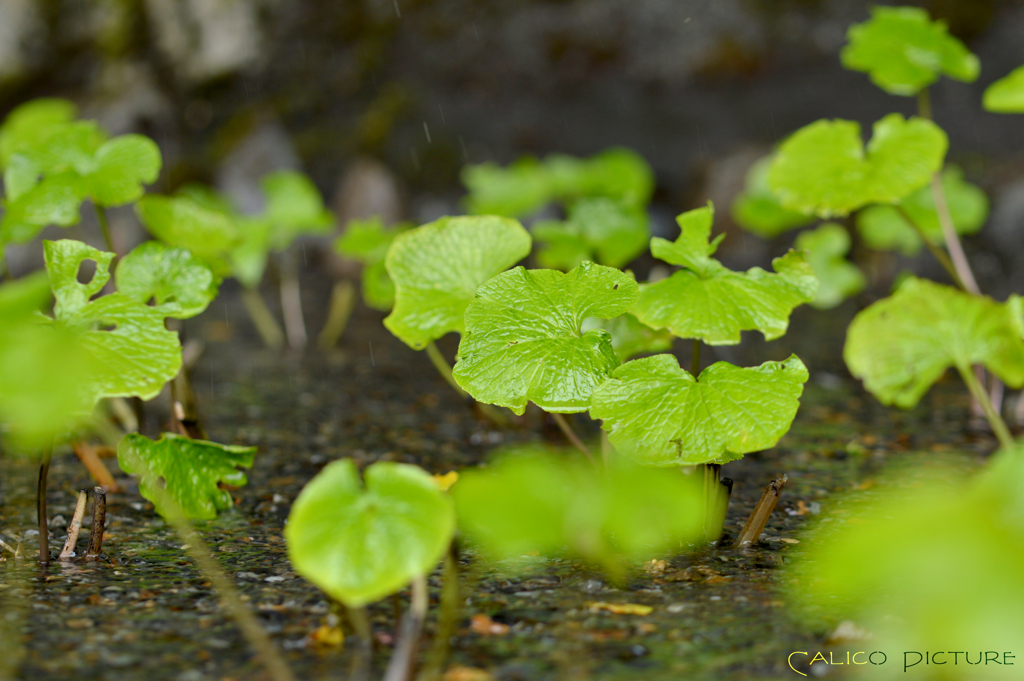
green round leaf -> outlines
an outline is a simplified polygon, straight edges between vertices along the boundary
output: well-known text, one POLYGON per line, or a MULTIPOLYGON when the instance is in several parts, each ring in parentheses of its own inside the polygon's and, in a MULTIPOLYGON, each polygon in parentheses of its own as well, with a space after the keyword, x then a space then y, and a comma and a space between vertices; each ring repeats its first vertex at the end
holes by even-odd
POLYGON ((599 264, 620 268, 630 262, 645 250, 650 234, 648 217, 645 210, 616 200, 601 197, 582 199, 573 204, 566 223, 550 222, 534 229, 534 235, 539 240, 551 239, 554 247, 543 250, 538 256, 539 264, 557 269, 571 269, 585 260, 596 260, 599 264), (566 235, 559 239, 559 224, 566 235))
POLYGON ((842 65, 849 69, 868 73, 873 83, 891 94, 911 96, 933 83, 942 75, 965 82, 973 82, 978 76, 980 68, 979 60, 957 39, 949 35, 945 23, 931 20, 925 10, 914 7, 872 7, 872 17, 869 21, 851 26, 848 31, 848 43, 841 52, 842 65))
POLYGON ((429 573, 438 563, 451 541, 455 527, 455 514, 451 498, 440 491, 431 477, 416 466, 387 462, 375 463, 365 470, 365 489, 361 486, 358 472, 352 460, 344 459, 329 464, 303 490, 293 505, 285 530, 290 559, 296 570, 333 598, 351 607, 359 607, 398 591, 417 576, 429 573))
POLYGON ((546 269, 555 269, 567 272, 583 262, 594 258, 593 250, 581 233, 579 225, 573 222, 556 220, 536 221, 531 227, 531 232, 538 246, 536 257, 537 264, 546 269))
POLYGON ((69 101, 61 99, 49 99, 43 98, 30 101, 17 107, 8 115, 0 129, 0 168, 6 169, 12 155, 38 147, 55 128, 73 121, 77 113, 75 105, 69 101))
POLYGON ((928 183, 931 177, 941 166, 948 144, 947 135, 931 121, 917 118, 906 120, 899 114, 890 114, 874 124, 872 137, 865 150, 857 122, 820 120, 797 131, 781 145, 769 171, 769 185, 784 207, 825 218, 848 213, 869 203, 895 203, 928 183))
POLYGON ((80 218, 79 207, 85 196, 79 177, 73 173, 64 173, 44 178, 33 186, 5 204, 5 210, 0 227, 0 246, 9 243, 26 243, 32 240, 47 226, 54 225, 65 227, 77 224, 80 218))
POLYGON ((796 306, 813 300, 817 287, 817 281, 803 254, 794 250, 772 262, 776 275, 755 267, 744 273, 733 272, 711 257, 724 234, 709 242, 714 206, 688 211, 677 218, 682 231, 675 243, 657 237, 651 240, 651 254, 664 261, 684 267, 668 278, 642 287, 638 304, 633 312, 639 321, 653 329, 667 329, 680 338, 697 338, 711 345, 729 345, 739 343, 742 330, 759 330, 768 341, 782 336, 788 328, 789 315, 796 306))
POLYGON ((169 247, 159 242, 148 241, 135 248, 119 262, 115 276, 119 292, 141 303, 148 304, 152 299, 154 308, 166 316, 181 319, 193 317, 202 312, 217 295, 218 283, 209 267, 192 254, 188 249, 169 247))
POLYGON ((277 251, 285 250, 300 234, 322 234, 330 231, 334 224, 334 215, 324 207, 322 196, 317 188, 307 176, 297 171, 283 170, 266 175, 261 182, 266 199, 265 219, 273 226, 270 239, 272 248, 277 251))
POLYGON ((530 252, 531 237, 516 220, 492 216, 477 217, 446 217, 398 235, 387 252, 386 267, 396 289, 394 309, 384 321, 385 326, 397 337, 415 349, 421 349, 428 343, 452 331, 461 332, 464 326, 464 313, 479 285, 518 262, 530 252))
POLYGON ((155 142, 145 136, 132 134, 118 137, 104 143, 95 153, 95 170, 83 176, 84 186, 88 195, 100 206, 118 206, 137 201, 144 193, 143 185, 155 182, 159 174, 162 162, 160 151, 155 142))
POLYGON ((1020 387, 1024 382, 1024 311, 1020 298, 1013 296, 1005 303, 998 303, 987 297, 972 295, 925 280, 909 277, 894 295, 875 303, 858 314, 849 327, 843 356, 852 374, 864 381, 865 387, 883 403, 908 408, 915 406, 927 390, 951 367, 970 372, 974 364, 983 364, 1010 387, 1020 387))
POLYGON ((168 245, 187 248, 207 263, 219 277, 226 274, 230 270, 225 255, 241 241, 240 230, 232 216, 203 204, 188 196, 169 197, 156 195, 146 195, 136 205, 135 210, 142 222, 153 236, 168 245))
POLYGON ((478 401, 506 407, 522 415, 529 400, 548 412, 569 413, 585 411, 589 405, 590 393, 619 363, 607 332, 600 329, 581 332, 582 322, 589 317, 612 318, 629 310, 637 301, 638 287, 631 275, 615 269, 586 262, 568 273, 551 270, 529 270, 519 267, 496 276, 480 287, 465 313, 466 326, 453 374, 457 382, 478 401))
POLYGON ((783 207, 768 184, 768 175, 773 157, 767 156, 754 163, 747 173, 744 190, 734 201, 731 207, 731 214, 735 222, 744 229, 764 238, 772 238, 792 229, 807 224, 814 219, 810 216, 783 207))
POLYGON ((997 113, 1024 113, 1024 65, 1016 69, 1006 76, 996 81, 986 88, 983 97, 983 105, 986 110, 997 113))
POLYGON ((632 467, 621 463, 601 471, 586 463, 542 454, 535 448, 513 449, 488 468, 463 471, 452 491, 462 530, 495 558, 515 558, 531 551, 549 555, 567 550, 584 559, 600 565, 614 578, 623 577, 623 558, 640 559, 678 548, 682 544, 695 541, 700 535, 700 491, 693 476, 682 475, 679 471, 632 467))
POLYGON ((551 200, 553 194, 549 179, 543 167, 536 159, 526 157, 505 168, 491 162, 475 165, 466 165, 461 174, 462 181, 470 193, 464 200, 468 212, 475 215, 495 215, 511 217, 522 217, 542 207, 551 200))
POLYGON ((54 315, 58 325, 79 334, 79 344, 89 356, 91 372, 85 388, 95 400, 106 397, 139 397, 147 400, 157 395, 165 384, 177 374, 181 366, 181 348, 178 335, 166 329, 164 323, 165 315, 120 293, 113 293, 91 300, 110 278, 109 265, 114 255, 98 251, 76 240, 44 241, 46 266, 56 300, 54 315), (87 284, 77 282, 78 269, 86 259, 96 262, 96 273, 87 284))
POLYGON ((251 468, 256 448, 218 444, 213 442, 192 439, 171 433, 164 433, 159 440, 153 441, 138 433, 129 433, 122 438, 118 446, 118 464, 124 472, 140 475, 139 490, 143 497, 153 502, 156 511, 165 518, 177 511, 189 518, 200 519, 214 519, 218 512, 230 509, 233 505, 230 493, 219 487, 219 483, 239 488, 247 483, 246 475, 237 468, 251 468))
MULTIPOLYGON (((907 256, 918 253, 922 245, 917 233, 896 208, 891 206, 875 205, 864 209, 857 214, 857 228, 868 247, 880 250, 899 250, 907 256)), ((986 194, 977 186, 963 180, 963 172, 959 167, 950 165, 942 172, 942 184, 955 229, 958 234, 973 234, 980 230, 988 217, 989 203, 986 194)), ((931 185, 926 185, 901 201, 898 205, 933 243, 939 244, 943 243, 942 230, 936 210, 931 185)))
POLYGON ((844 256, 849 252, 851 242, 849 234, 841 225, 834 223, 825 223, 813 230, 803 232, 796 238, 795 247, 807 253, 807 260, 819 282, 817 293, 811 305, 820 309, 834 308, 847 298, 863 290, 866 282, 865 277, 855 265, 846 260, 844 256))
POLYGON ((612 373, 611 377, 595 390, 592 397, 591 417, 602 420, 610 440, 619 452, 644 465, 690 465, 711 462, 723 463, 772 446, 787 432, 797 411, 804 384, 808 378, 807 369, 795 355, 782 362, 768 362, 756 368, 740 368, 724 362, 718 362, 703 370, 697 379, 681 368, 673 355, 662 354, 628 362, 612 373))

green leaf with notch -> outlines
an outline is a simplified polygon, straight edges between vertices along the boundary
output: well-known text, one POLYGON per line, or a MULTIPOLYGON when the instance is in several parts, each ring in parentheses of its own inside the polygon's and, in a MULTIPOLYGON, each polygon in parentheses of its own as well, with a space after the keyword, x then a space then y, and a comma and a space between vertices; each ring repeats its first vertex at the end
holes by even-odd
POLYGON ((584 332, 580 328, 587 317, 612 318, 629 310, 638 298, 638 287, 631 274, 585 261, 567 274, 552 270, 529 270, 519 267, 494 277, 479 288, 465 313, 466 326, 453 374, 457 382, 478 401, 506 407, 522 415, 529 400, 548 412, 569 413, 586 411, 592 390, 619 364, 609 333, 599 328, 584 332))
POLYGON ((547 555, 561 553, 565 550, 603 567, 612 578, 619 582, 625 575, 623 555, 635 560, 658 555, 697 540, 700 534, 700 489, 694 476, 685 476, 678 471, 636 467, 620 462, 604 471, 584 462, 548 455, 537 447, 518 447, 507 451, 488 468, 463 471, 452 490, 462 531, 480 543, 488 555, 498 559, 519 557, 531 551, 547 555))
POLYGON ((396 288, 394 309, 383 323, 393 334, 414 349, 421 349, 428 343, 452 331, 461 332, 464 327, 464 313, 480 285, 525 257, 531 249, 531 237, 516 220, 492 216, 475 217, 447 217, 397 235, 386 256, 386 268, 396 288))
POLYGON ((115 275, 118 292, 141 303, 148 304, 151 299, 154 303, 154 309, 166 316, 181 319, 193 317, 202 312, 217 295, 219 283, 210 268, 185 248, 173 248, 156 241, 148 241, 136 247, 119 262, 115 275))
MULTIPOLYGON (((922 245, 917 233, 895 206, 876 205, 867 207, 858 213, 856 220, 857 228, 867 246, 879 250, 898 250, 908 256, 918 253, 922 245)), ((985 192, 975 185, 964 180, 962 171, 959 167, 950 165, 942 172, 942 184, 955 229, 958 234, 973 234, 980 230, 988 217, 989 203, 985 192)), ((926 235, 932 243, 941 244, 944 240, 930 185, 926 185, 901 201, 898 205, 926 235)))
POLYGON ((651 240, 651 253, 660 260, 683 267, 666 279, 642 287, 639 302, 633 312, 639 321, 654 329, 667 329, 680 338, 697 338, 711 345, 729 345, 739 343, 742 330, 759 330, 768 341, 782 336, 788 328, 789 315, 795 307, 814 299, 817 281, 802 252, 794 251, 772 261, 775 275, 755 267, 742 274, 729 270, 712 257, 724 234, 709 241, 713 218, 713 205, 683 213, 677 219, 682 231, 675 243, 656 237, 651 240))
POLYGON ((962 372, 973 371, 973 365, 982 364, 1009 386, 1017 388, 1024 384, 1024 309, 1020 298, 1012 295, 1006 303, 998 303, 987 297, 972 295, 925 280, 908 277, 893 296, 875 303, 858 314, 849 327, 843 356, 852 374, 864 381, 865 387, 883 403, 905 408, 913 407, 934 383, 952 366, 962 372))
POLYGON ((164 327, 164 314, 121 293, 113 293, 94 299, 110 278, 109 267, 115 254, 102 252, 75 240, 44 241, 45 261, 55 299, 54 315, 57 325, 79 334, 79 345, 89 354, 92 368, 87 388, 94 400, 106 397, 139 397, 147 400, 157 395, 165 384, 177 374, 181 366, 181 348, 178 335, 164 327), (80 283, 77 278, 80 267, 87 260, 96 262, 96 272, 88 283, 80 283))
POLYGON ((202 440, 196 440, 170 433, 164 433, 159 440, 153 441, 138 433, 129 433, 122 438, 118 446, 118 464, 124 472, 140 476, 139 492, 153 503, 157 512, 164 518, 178 511, 188 518, 199 519, 214 519, 218 512, 232 508, 233 502, 229 492, 219 487, 221 483, 235 487, 247 485, 246 475, 238 468, 251 468, 256 448, 221 444, 202 440))
POLYGON ((895 203, 927 184, 933 174, 941 168, 948 144, 947 135, 931 121, 918 118, 905 119, 895 112, 874 123, 872 137, 865 149, 861 140, 859 123, 841 120, 820 120, 802 128, 782 143, 769 171, 769 185, 784 207, 825 218, 844 215, 870 203, 895 203))
POLYGON ((795 355, 782 362, 767 362, 755 368, 740 368, 720 361, 703 370, 697 378, 680 368, 675 356, 662 354, 628 362, 613 372, 611 377, 593 392, 590 412, 592 417, 603 421, 602 427, 617 450, 642 465, 691 465, 712 462, 722 463, 741 458, 744 454, 772 447, 788 430, 797 411, 804 384, 808 378, 807 369, 795 355))
POLYGON ((868 73, 872 82, 890 94, 911 96, 935 82, 942 75, 964 82, 973 82, 979 76, 980 66, 978 58, 967 49, 961 41, 949 35, 945 22, 931 21, 926 10, 914 7, 872 7, 872 17, 869 21, 851 26, 848 31, 848 43, 840 53, 844 68, 868 73))
POLYGON ((747 172, 744 189, 732 203, 731 212, 734 221, 742 228, 764 238, 772 238, 792 229, 813 222, 813 217, 800 212, 783 207, 768 183, 768 176, 773 157, 767 156, 754 163, 747 172))
POLYGON ((986 110, 996 113, 1024 113, 1024 65, 1014 70, 1006 76, 996 81, 987 87, 983 95, 983 105, 986 110))
POLYGON ((355 465, 349 458, 330 463, 304 488, 293 505, 285 530, 290 560, 297 571, 333 598, 350 607, 359 607, 387 596, 401 589, 416 576, 430 574, 444 554, 455 532, 454 503, 421 468, 406 464, 379 462, 366 468, 364 489, 355 465))
POLYGON ((851 248, 851 240, 847 230, 837 223, 824 223, 815 229, 802 232, 796 239, 795 246, 807 254, 807 260, 819 283, 816 295, 811 305, 820 309, 834 308, 847 298, 863 290, 866 282, 865 277, 857 267, 844 258, 851 248))

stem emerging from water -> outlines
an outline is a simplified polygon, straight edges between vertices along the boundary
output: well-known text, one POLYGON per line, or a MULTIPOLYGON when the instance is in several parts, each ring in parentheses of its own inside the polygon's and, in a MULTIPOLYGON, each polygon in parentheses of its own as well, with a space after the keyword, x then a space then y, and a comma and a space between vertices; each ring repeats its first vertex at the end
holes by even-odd
POLYGON ((451 647, 451 638, 457 631, 462 602, 459 578, 459 554, 458 539, 453 539, 445 559, 443 570, 443 583, 440 599, 440 613, 432 647, 427 657, 427 661, 422 671, 417 677, 417 681, 436 681, 440 676, 449 656, 451 647))
POLYGON ((713 542, 719 540, 722 534, 725 519, 727 512, 733 484, 730 478, 720 478, 721 464, 709 464, 699 466, 703 471, 703 537, 705 542, 713 542))
POLYGON ((423 624, 426 618, 429 603, 426 575, 417 575, 412 582, 412 593, 410 607, 402 620, 399 637, 396 647, 382 681, 409 681, 414 667, 423 624))
POLYGON ((974 371, 971 367, 957 367, 972 396, 981 406, 992 430, 1000 444, 1001 448, 1011 448, 1015 444, 1011 434, 1005 422, 993 406, 988 394, 983 388, 974 371))
POLYGON ((280 349, 284 344, 284 334, 256 288, 242 287, 242 300, 246 310, 265 344, 272 349, 280 349))
POLYGON ((44 566, 49 565, 48 523, 46 494, 48 474, 52 457, 52 445, 42 455, 37 483, 37 518, 39 538, 39 555, 40 563, 44 566))
POLYGON ((758 540, 788 481, 788 476, 784 475, 769 483, 736 540, 734 545, 741 548, 758 540))

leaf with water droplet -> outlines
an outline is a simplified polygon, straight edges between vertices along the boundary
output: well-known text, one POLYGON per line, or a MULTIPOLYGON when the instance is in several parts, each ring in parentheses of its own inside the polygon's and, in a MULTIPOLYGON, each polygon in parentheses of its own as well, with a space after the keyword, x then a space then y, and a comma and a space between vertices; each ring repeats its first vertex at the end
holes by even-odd
POLYGON ((723 463, 740 458, 747 453, 770 448, 787 432, 797 411, 804 384, 808 378, 807 369, 795 355, 782 362, 767 362, 758 367, 742 368, 720 361, 703 370, 697 378, 680 368, 675 356, 662 354, 627 362, 613 372, 610 378, 594 390, 590 412, 592 417, 603 421, 602 427, 619 452, 644 465, 691 465, 712 462, 723 463))
POLYGON ((391 314, 384 321, 385 326, 401 340, 415 349, 421 349, 428 343, 452 331, 461 332, 464 327, 464 313, 480 285, 525 257, 531 249, 531 237, 516 220, 493 216, 447 217, 397 235, 386 255, 387 270, 396 287, 395 304, 391 314))
POLYGON ((619 363, 612 346, 610 334, 601 329, 581 331, 582 322, 589 317, 612 318, 629 310, 637 301, 638 287, 631 275, 615 269, 586 262, 567 273, 550 270, 529 270, 519 267, 494 277, 479 288, 465 313, 466 326, 453 374, 457 382, 478 401, 507 407, 521 415, 530 400, 549 412, 570 413, 586 411, 592 391, 619 363))
POLYGON ((918 118, 905 119, 899 114, 891 114, 874 123, 872 137, 866 147, 862 144, 859 123, 842 120, 820 120, 802 128, 782 143, 769 171, 769 184, 784 207, 825 218, 844 215, 870 203, 895 203, 927 184, 934 173, 941 168, 948 144, 947 135, 931 121, 918 118))
POLYGON ((911 96, 935 82, 942 75, 964 82, 973 82, 978 77, 980 66, 978 58, 967 49, 962 42, 950 35, 944 22, 931 20, 926 10, 914 7, 879 7, 871 8, 872 16, 869 21, 853 25, 848 30, 848 43, 840 53, 844 68, 868 73, 872 82, 890 94, 911 96))
POLYGON ((883 403, 905 408, 913 407, 934 383, 952 366, 963 372, 973 371, 973 365, 982 364, 1009 386, 1016 388, 1024 384, 1024 309, 1020 297, 1012 296, 1003 304, 986 297, 968 294, 930 281, 908 277, 894 295, 875 303, 858 314, 850 325, 844 349, 844 358, 852 374, 864 381, 865 387, 883 403))
POLYGON ((296 570, 333 598, 350 607, 359 607, 387 596, 403 588, 415 577, 429 574, 437 565, 451 541, 455 528, 455 514, 452 499, 439 489, 431 476, 416 466, 380 461, 365 469, 365 488, 361 483, 355 464, 349 458, 330 463, 304 488, 292 506, 285 532, 290 559, 296 570))
POLYGON ((813 300, 817 287, 817 281, 803 254, 795 250, 773 261, 775 275, 755 267, 742 274, 727 269, 712 256, 724 234, 710 241, 714 211, 711 203, 706 207, 687 212, 676 218, 682 231, 675 243, 656 237, 651 240, 651 253, 663 261, 683 267, 666 279, 642 287, 639 302, 633 312, 639 321, 654 329, 667 329, 680 338, 697 338, 711 345, 738 344, 742 330, 759 330, 768 341, 782 336, 788 328, 789 315, 796 306, 813 300))
MULTIPOLYGON (((919 253, 922 243, 916 232, 895 206, 876 205, 865 208, 857 214, 856 222, 858 231, 868 246, 880 250, 898 250, 907 256, 919 253)), ((988 217, 989 203, 985 191, 963 179, 963 172, 959 167, 950 165, 942 172, 942 184, 955 229, 958 234, 973 234, 980 230, 988 217)), ((930 183, 900 201, 898 205, 926 235, 932 243, 943 244, 942 230, 935 207, 933 192, 930 183)))
POLYGON ((246 475, 238 468, 251 468, 256 448, 221 444, 202 440, 195 440, 176 434, 164 433, 159 440, 153 441, 138 433, 129 433, 122 438, 118 446, 118 464, 125 473, 140 475, 139 486, 140 495, 154 503, 157 513, 166 518, 177 510, 187 517, 195 519, 214 519, 219 511, 231 509, 234 503, 229 492, 219 487, 222 483, 236 488, 247 484, 246 475))
POLYGON ((820 309, 829 309, 838 305, 847 298, 863 290, 865 283, 865 277, 858 268, 844 257, 849 252, 851 241, 848 232, 838 223, 824 223, 815 229, 802 232, 796 239, 795 246, 807 254, 807 260, 819 283, 817 293, 811 305, 820 309))

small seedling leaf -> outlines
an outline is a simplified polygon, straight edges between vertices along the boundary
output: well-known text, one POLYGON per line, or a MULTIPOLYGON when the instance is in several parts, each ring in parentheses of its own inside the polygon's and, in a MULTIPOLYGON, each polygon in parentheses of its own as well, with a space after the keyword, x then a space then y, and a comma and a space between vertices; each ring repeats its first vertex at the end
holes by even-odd
POLYGON ((217 295, 218 283, 211 269, 185 248, 173 248, 156 241, 148 241, 135 248, 119 262, 115 276, 119 292, 136 301, 146 304, 152 299, 154 308, 166 316, 181 319, 193 317, 202 312, 217 295))
POLYGON ((820 309, 829 309, 838 305, 847 298, 863 290, 866 282, 865 277, 857 267, 844 258, 851 248, 851 239, 845 228, 835 223, 825 223, 813 230, 802 232, 796 239, 795 246, 806 253, 807 260, 819 282, 817 293, 811 305, 820 309))
POLYGON ((586 260, 592 260, 604 265, 621 268, 645 250, 650 234, 648 218, 645 209, 607 198, 587 198, 576 202, 570 210, 567 221, 549 221, 533 226, 534 237, 545 244, 538 254, 538 261, 543 267, 568 271, 586 260))
POLYGON ((711 256, 724 235, 709 241, 714 207, 710 206, 686 212, 677 218, 682 231, 675 243, 656 237, 651 240, 651 253, 663 261, 684 267, 667 278, 643 287, 634 313, 639 321, 654 329, 667 329, 680 338, 696 338, 712 345, 738 344, 742 330, 759 330, 768 341, 782 336, 788 328, 789 315, 795 307, 814 299, 817 281, 802 252, 794 251, 772 261, 775 275, 755 267, 744 273, 732 272, 711 256))
POLYGON ((581 332, 582 322, 588 317, 611 318, 628 311, 637 301, 638 287, 631 275, 615 269, 586 262, 568 273, 551 270, 529 270, 519 267, 496 276, 480 287, 465 313, 466 326, 453 374, 457 382, 478 401, 507 407, 517 414, 522 414, 529 400, 549 412, 568 413, 586 411, 592 390, 619 364, 608 333, 600 328, 581 332))
MULTIPOLYGON (((904 218, 896 207, 876 204, 857 213, 857 228, 868 247, 880 250, 898 250, 907 255, 915 255, 923 245, 915 230, 904 218)), ((950 165, 942 172, 942 183, 947 202, 956 232, 960 234, 972 234, 980 230, 988 217, 989 203, 985 192, 975 185, 965 181, 961 168, 950 165)), ((933 243, 939 244, 943 242, 942 232, 930 185, 926 185, 897 204, 905 212, 933 243)))
POLYGON ((144 193, 143 185, 155 182, 159 174, 162 161, 160 151, 155 142, 145 136, 132 134, 118 137, 104 143, 95 153, 95 170, 82 176, 85 194, 101 206, 119 206, 138 200, 144 193))
POLYGON ((231 270, 225 255, 241 241, 242 236, 235 220, 228 214, 201 202, 190 196, 173 196, 146 195, 136 205, 136 211, 140 219, 152 235, 169 246, 187 248, 209 265, 218 276, 226 275, 231 270))
POLYGON ((600 471, 579 460, 570 460, 544 453, 535 447, 509 451, 489 468, 463 471, 453 491, 462 531, 480 543, 486 552, 494 558, 515 558, 531 552, 547 555, 569 552, 603 567, 614 580, 623 578, 623 558, 643 559, 696 539, 700 531, 699 490, 693 478, 674 470, 635 467, 621 463, 600 471))
POLYGON ((906 120, 899 114, 891 114, 874 123, 872 137, 865 149, 860 136, 860 127, 856 122, 840 120, 820 120, 797 131, 781 145, 769 171, 769 184, 784 206, 790 209, 822 217, 841 216, 870 203, 895 203, 928 183, 931 177, 942 165, 948 144, 947 135, 931 121, 917 118, 906 120))
POLYGON ((872 82, 890 94, 912 96, 936 81, 942 75, 964 82, 972 82, 978 77, 980 68, 979 60, 957 39, 949 35, 945 22, 931 21, 925 9, 911 7, 873 7, 870 21, 851 26, 848 31, 848 43, 840 53, 844 68, 868 73, 872 82))
POLYGON ((334 226, 334 215, 325 209, 322 197, 318 189, 307 176, 297 171, 284 170, 269 174, 263 178, 261 182, 266 201, 265 218, 273 226, 271 234, 271 247, 276 251, 284 251, 300 234, 323 234, 329 232, 334 226))
POLYGON ((165 432, 158 441, 153 441, 135 432, 123 436, 118 446, 118 464, 125 473, 140 475, 139 490, 143 497, 151 501, 160 515, 166 518, 177 510, 170 504, 175 504, 182 514, 191 519, 214 519, 218 512, 230 509, 234 505, 230 493, 218 486, 222 483, 236 488, 247 484, 246 475, 238 468, 251 468, 256 448, 221 444, 193 439, 165 432))
POLYGON ((803 213, 785 208, 771 189, 768 182, 768 176, 773 157, 769 156, 756 161, 747 172, 744 190, 734 201, 731 207, 731 214, 735 222, 741 227, 764 238, 772 238, 792 229, 810 223, 814 218, 803 213))
POLYGON ((516 220, 492 216, 477 217, 446 217, 398 235, 387 252, 386 268, 396 288, 394 309, 384 321, 385 326, 397 337, 415 349, 421 349, 428 343, 452 331, 461 332, 464 327, 464 314, 478 287, 487 280, 524 258, 530 252, 531 238, 516 220))
POLYGON ((349 458, 328 464, 303 490, 293 505, 285 531, 290 558, 296 570, 333 598, 350 607, 359 607, 400 590, 416 576, 430 573, 444 554, 455 531, 454 504, 426 472, 412 465, 378 461, 365 470, 365 489, 354 464, 349 458))
POLYGON ((79 334, 79 344, 90 356, 92 369, 87 388, 93 398, 137 396, 148 400, 159 393, 165 383, 176 375, 181 365, 181 346, 177 335, 164 327, 164 314, 121 293, 113 293, 93 299, 110 278, 109 267, 115 254, 101 252, 76 240, 44 241, 45 261, 55 299, 54 316, 58 325, 79 334), (88 283, 80 283, 77 277, 83 261, 95 261, 97 269, 88 283))
POLYGON ((895 294, 868 307, 856 316, 848 329, 843 355, 852 374, 863 380, 866 388, 882 402, 904 408, 914 407, 927 390, 951 367, 963 371, 973 371, 972 365, 982 364, 1009 386, 1016 388, 1024 384, 1024 312, 1020 298, 1013 296, 1004 304, 986 297, 971 295, 930 281, 908 277, 895 294))
POLYGON ((986 110, 996 113, 1024 113, 1024 65, 1016 69, 1006 76, 991 84, 985 91, 983 97, 983 105, 986 110))
POLYGON ((591 417, 603 420, 603 426, 616 449, 639 464, 662 466, 725 462, 740 458, 747 453, 770 448, 787 432, 797 411, 804 384, 808 378, 807 369, 795 355, 782 362, 769 362, 753 368, 740 368, 720 361, 703 370, 697 379, 681 368, 673 355, 662 354, 628 362, 612 373, 611 377, 593 392, 591 417))

